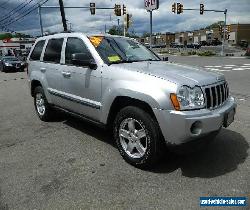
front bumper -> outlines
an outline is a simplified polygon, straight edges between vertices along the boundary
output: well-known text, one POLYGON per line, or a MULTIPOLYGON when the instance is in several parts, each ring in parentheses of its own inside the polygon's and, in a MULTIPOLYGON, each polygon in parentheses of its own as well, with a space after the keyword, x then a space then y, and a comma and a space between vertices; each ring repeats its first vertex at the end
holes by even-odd
POLYGON ((18 67, 14 66, 5 66, 4 69, 5 72, 10 72, 23 71, 25 67, 23 66, 18 67))
POLYGON ((236 109, 236 103, 234 98, 230 97, 222 106, 216 109, 212 110, 204 109, 200 110, 184 111, 173 111, 175 110, 170 111, 166 110, 154 109, 154 112, 166 142, 175 145, 179 145, 208 135, 221 129, 223 125, 224 119, 226 114, 231 110, 236 109), (197 130, 193 130, 196 125, 198 128, 197 130))

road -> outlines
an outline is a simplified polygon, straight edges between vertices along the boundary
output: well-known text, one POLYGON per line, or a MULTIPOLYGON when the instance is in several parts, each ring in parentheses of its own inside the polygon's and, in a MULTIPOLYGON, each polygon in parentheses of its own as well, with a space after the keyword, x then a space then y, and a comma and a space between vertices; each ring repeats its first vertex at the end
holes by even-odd
POLYGON ((245 59, 178 57, 170 57, 170 61, 198 66, 207 66, 205 71, 216 71, 224 74, 229 81, 232 95, 236 96, 238 104, 236 120, 229 128, 222 130, 213 144, 201 151, 190 155, 182 156, 167 153, 164 158, 154 169, 145 171, 134 168, 123 161, 114 145, 111 134, 79 120, 63 114, 56 121, 49 123, 41 122, 36 115, 33 106, 33 101, 29 93, 26 77, 26 73, 0 73, 0 209, 150 209, 199 209, 199 196, 249 196, 250 182, 249 178, 250 166, 249 155, 250 133, 250 71, 246 66, 244 70, 232 70, 244 64, 250 64, 250 60, 245 59), (236 65, 231 68, 224 68, 226 65, 236 65))

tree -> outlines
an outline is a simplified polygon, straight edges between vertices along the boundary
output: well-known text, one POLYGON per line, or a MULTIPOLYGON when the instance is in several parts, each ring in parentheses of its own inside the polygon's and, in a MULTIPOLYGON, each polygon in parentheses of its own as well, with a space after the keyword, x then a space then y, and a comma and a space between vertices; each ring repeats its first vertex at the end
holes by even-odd
POLYGON ((144 32, 142 36, 144 38, 151 36, 150 35, 150 33, 146 32, 144 32))
POLYGON ((122 36, 123 34, 121 28, 122 27, 114 26, 116 25, 112 26, 109 30, 108 34, 113 35, 117 35, 122 36))
POLYGON ((210 25, 205 28, 206 29, 218 28, 219 25, 224 25, 224 21, 219 21, 210 25))

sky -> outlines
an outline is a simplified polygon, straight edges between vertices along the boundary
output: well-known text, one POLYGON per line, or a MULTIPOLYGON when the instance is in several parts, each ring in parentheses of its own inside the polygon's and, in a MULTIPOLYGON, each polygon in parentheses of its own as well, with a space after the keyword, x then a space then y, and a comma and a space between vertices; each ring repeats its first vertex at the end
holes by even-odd
MULTIPOLYGON (((159 9, 153 12, 153 32, 169 32, 188 31, 201 28, 225 19, 223 13, 205 12, 204 15, 200 15, 198 11, 184 11, 184 13, 179 15, 172 13, 171 5, 174 3, 174 0, 159 0, 160 4, 159 9)), ((121 23, 124 18, 115 16, 113 10, 97 10, 94 16, 90 15, 89 9, 65 9, 66 18, 71 25, 72 29, 77 32, 92 33, 104 33, 105 29, 105 24, 108 30, 113 25, 117 25, 118 19, 119 17, 121 23)), ((132 14, 133 26, 129 29, 139 35, 145 32, 149 32, 149 14, 144 7, 144 0, 64 0, 64 6, 89 6, 89 2, 95 2, 97 7, 114 7, 115 4, 125 4, 127 7, 127 11, 132 14)), ((199 9, 201 3, 205 4, 205 9, 214 9, 221 10, 228 9, 228 16, 227 21, 229 24, 240 23, 250 23, 250 0, 183 0, 179 1, 184 5, 184 8, 194 8, 199 9)), ((12 20, 16 20, 23 12, 41 0, 0 0, 0 32, 2 24, 5 25, 12 20), (10 12, 15 8, 22 3, 24 4, 30 2, 27 6, 18 11, 10 12)), ((10 29, 14 31, 27 33, 33 35, 40 35, 40 28, 38 10, 36 10, 13 24, 6 26, 10 29)), ((54 9, 42 8, 42 20, 44 28, 44 31, 55 32, 59 32, 63 30, 61 18, 59 9, 54 9)), ((59 6, 58 0, 50 0, 44 5, 51 6, 59 6)))

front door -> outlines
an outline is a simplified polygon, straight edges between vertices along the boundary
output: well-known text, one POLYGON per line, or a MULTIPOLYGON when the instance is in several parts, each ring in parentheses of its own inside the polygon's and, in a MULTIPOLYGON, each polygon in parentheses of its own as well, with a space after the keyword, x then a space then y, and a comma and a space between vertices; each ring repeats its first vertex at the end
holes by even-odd
POLYGON ((73 37, 69 37, 66 41, 65 46, 65 65, 62 65, 61 70, 63 76, 62 87, 63 91, 65 95, 65 108, 66 108, 76 113, 81 114, 85 116, 95 120, 99 120, 101 105, 101 71, 100 67, 94 70, 86 66, 74 65, 72 61, 72 55, 77 53, 88 54, 90 59, 93 58, 82 39, 73 37))

